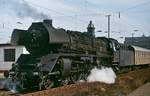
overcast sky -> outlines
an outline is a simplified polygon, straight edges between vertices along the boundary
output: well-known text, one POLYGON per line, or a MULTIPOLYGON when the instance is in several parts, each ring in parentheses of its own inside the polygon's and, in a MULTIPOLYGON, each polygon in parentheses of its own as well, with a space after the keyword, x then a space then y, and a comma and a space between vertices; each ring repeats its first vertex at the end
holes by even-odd
POLYGON ((134 36, 142 36, 144 33, 146 36, 150 36, 150 0, 0 0, 0 14, 1 12, 0 19, 0 43, 4 43, 9 41, 12 32, 14 28, 26 29, 30 26, 32 22, 42 21, 44 19, 53 19, 53 23, 54 27, 58 27, 67 29, 68 30, 76 30, 84 32, 90 20, 92 20, 95 26, 96 30, 96 31, 100 30, 103 32, 99 33, 96 33, 96 36, 107 36, 107 33, 104 31, 107 31, 107 19, 106 15, 111 15, 111 37, 116 39, 120 41, 121 42, 123 41, 125 36, 127 37, 131 36, 132 33, 134 33, 134 36), (134 31, 134 30, 138 30, 139 31, 134 31), (119 17, 119 13, 120 11, 120 15, 119 17))

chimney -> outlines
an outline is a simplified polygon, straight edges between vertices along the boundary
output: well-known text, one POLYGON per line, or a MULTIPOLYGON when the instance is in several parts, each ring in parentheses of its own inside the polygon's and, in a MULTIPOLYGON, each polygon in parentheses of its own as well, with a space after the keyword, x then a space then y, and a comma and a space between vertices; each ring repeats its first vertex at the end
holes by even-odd
POLYGON ((43 20, 44 23, 50 26, 52 26, 52 19, 47 19, 43 20))

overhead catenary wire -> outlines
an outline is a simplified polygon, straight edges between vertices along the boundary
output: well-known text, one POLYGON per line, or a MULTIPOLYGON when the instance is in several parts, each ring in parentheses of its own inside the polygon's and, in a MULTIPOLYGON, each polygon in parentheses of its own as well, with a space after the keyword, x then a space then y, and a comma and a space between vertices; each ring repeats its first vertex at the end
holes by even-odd
MULTIPOLYGON (((52 9, 42 6, 39 5, 31 2, 29 1, 27 1, 28 3, 36 7, 42 8, 47 10, 48 11, 53 12, 61 16, 52 16, 52 18, 63 17, 61 18, 66 17, 72 18, 78 20, 78 21, 83 23, 87 23, 88 22, 84 20, 86 19, 80 19, 78 18, 83 16, 84 17, 93 16, 91 17, 101 16, 105 16, 109 14, 104 12, 91 13, 83 14, 69 15, 67 16, 65 13, 56 11, 57 10, 52 9)), ((147 2, 145 2, 141 4, 138 4, 134 6, 128 8, 117 12, 111 12, 110 14, 113 16, 112 14, 118 14, 120 19, 122 12, 126 12, 127 11, 135 8, 146 4, 146 5, 150 3, 150 1, 147 2)), ((92 3, 87 0, 86 1, 85 8, 87 8, 89 4, 90 4, 92 3)), ((93 3, 92 4, 93 6, 93 3)))
POLYGON ((133 6, 123 10, 118 11, 120 12, 123 13, 121 12, 126 12, 132 9, 134 9, 141 6, 150 4, 150 1, 146 1, 146 2, 141 3, 133 6))
MULTIPOLYGON (((59 12, 55 10, 45 7, 35 4, 29 1, 28 2, 28 3, 36 7, 43 8, 41 9, 46 9, 48 11, 53 12, 60 15, 61 16, 52 16, 52 18, 57 18, 62 17, 60 18, 67 17, 71 18, 76 19, 81 22, 86 23, 88 22, 82 19, 77 18, 80 17, 89 17, 102 16, 110 15, 110 13, 106 12, 100 12, 94 13, 82 14, 68 15, 64 14, 66 13, 59 12)), ((89 6, 87 4, 89 4, 91 3, 86 0, 86 2, 85 3, 88 3, 86 4, 85 5, 85 9, 86 8, 89 6)), ((111 14, 112 16, 112 13, 111 14)))
POLYGON ((63 17, 67 17, 75 19, 73 18, 75 18, 79 21, 85 23, 86 23, 88 22, 78 18, 77 19, 78 15, 74 15, 66 16, 66 14, 61 12, 59 12, 55 10, 45 7, 38 5, 28 1, 28 3, 36 7, 38 7, 44 9, 48 11, 53 12, 60 15, 61 16, 52 16, 52 18, 63 17))
MULTIPOLYGON (((130 10, 138 7, 143 5, 148 4, 150 3, 150 1, 141 3, 136 5, 123 10, 121 10, 117 12, 104 13, 104 12, 93 13, 83 14, 68 15, 64 14, 66 13, 59 12, 55 10, 41 6, 28 1, 29 3, 30 4, 36 7, 42 8, 47 10, 48 11, 54 12, 55 13, 61 16, 52 16, 52 18, 67 17, 71 18, 75 18, 79 20, 81 22, 87 23, 87 22, 76 17, 80 17, 84 16, 82 17, 87 16, 85 17, 91 16, 95 17, 96 16, 105 16, 109 14, 109 15, 112 14, 110 15, 117 14, 120 19, 121 15, 121 14, 130 10)), ((87 0, 85 0, 85 4, 86 2, 85 6, 87 9, 88 5, 88 4, 93 5, 93 3, 92 3, 87 0)))

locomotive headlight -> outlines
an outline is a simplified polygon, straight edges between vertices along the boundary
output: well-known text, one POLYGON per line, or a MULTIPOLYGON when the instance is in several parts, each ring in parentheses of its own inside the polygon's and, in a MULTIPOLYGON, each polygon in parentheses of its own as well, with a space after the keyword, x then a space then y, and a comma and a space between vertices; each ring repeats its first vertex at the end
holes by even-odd
POLYGON ((37 72, 33 72, 33 75, 39 75, 39 73, 37 72))

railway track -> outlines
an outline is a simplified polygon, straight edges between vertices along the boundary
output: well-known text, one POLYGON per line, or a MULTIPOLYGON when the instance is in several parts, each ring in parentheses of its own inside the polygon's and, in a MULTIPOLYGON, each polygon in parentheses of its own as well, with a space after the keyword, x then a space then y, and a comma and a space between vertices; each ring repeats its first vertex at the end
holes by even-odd
POLYGON ((18 96, 18 94, 15 94, 9 91, 5 90, 0 90, 0 96, 18 96))
POLYGON ((73 94, 75 94, 80 88, 80 92, 81 90, 84 91, 85 91, 88 86, 89 88, 90 84, 86 83, 79 83, 77 84, 73 84, 64 86, 51 89, 41 91, 25 94, 20 95, 23 96, 63 96, 64 93, 66 95, 64 96, 69 96, 70 92, 73 94), (70 91, 69 92, 69 93, 66 92, 70 91))
POLYGON ((0 94, 1 92, 2 94, 1 93, 0 96, 2 95, 3 96, 9 96, 7 95, 12 96, 53 96, 54 93, 56 95, 63 94, 68 91, 72 91, 72 92, 77 90, 80 89, 84 89, 91 86, 89 85, 91 84, 85 83, 79 83, 77 84, 73 84, 60 87, 50 89, 41 91, 33 92, 33 93, 19 94, 13 94, 12 92, 3 90, 0 90, 0 94))
POLYGON ((144 84, 145 82, 150 81, 150 75, 149 77, 150 69, 150 68, 145 68, 147 69, 142 69, 133 71, 126 73, 118 75, 118 76, 115 83, 110 85, 98 82, 89 83, 85 82, 74 84, 64 86, 50 89, 41 91, 34 92, 30 93, 22 94, 12 94, 12 93, 8 91, 0 90, 0 96, 88 96, 86 95, 90 96, 94 94, 95 95, 99 96, 103 96, 107 94, 108 94, 108 96, 111 94, 115 94, 112 96, 118 96, 116 95, 121 94, 121 96, 124 96, 128 94, 134 90, 136 88, 144 84))

